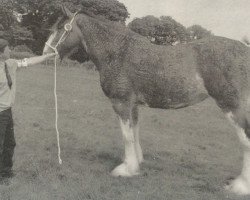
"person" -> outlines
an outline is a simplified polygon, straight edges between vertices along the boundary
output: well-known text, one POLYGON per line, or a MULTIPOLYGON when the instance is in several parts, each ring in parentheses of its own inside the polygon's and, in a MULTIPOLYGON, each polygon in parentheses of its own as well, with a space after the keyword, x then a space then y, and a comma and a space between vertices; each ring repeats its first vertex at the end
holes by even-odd
POLYGON ((11 50, 10 50, 8 41, 0 38, 0 181, 12 177, 14 174, 12 168, 13 164, 13 160, 14 151, 16 144, 14 135, 14 131, 12 113, 11 107, 13 106, 15 98, 16 86, 16 71, 18 68, 25 67, 37 64, 42 62, 51 57, 57 55, 55 53, 23 59, 23 60, 10 59, 10 54, 11 50))

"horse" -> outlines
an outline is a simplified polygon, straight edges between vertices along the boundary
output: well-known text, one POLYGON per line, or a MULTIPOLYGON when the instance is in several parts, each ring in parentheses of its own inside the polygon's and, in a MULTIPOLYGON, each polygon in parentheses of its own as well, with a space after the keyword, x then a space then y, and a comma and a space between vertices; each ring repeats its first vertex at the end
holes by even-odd
POLYGON ((119 119, 125 146, 125 153, 123 162, 112 170, 111 174, 115 176, 130 177, 139 174, 140 166, 144 159, 139 139, 139 129, 138 120, 139 106, 147 106, 151 108, 170 109, 178 109, 199 103, 208 97, 212 97, 220 109, 235 128, 244 149, 242 173, 226 186, 227 189, 237 194, 245 195, 250 193, 250 126, 246 115, 249 96, 249 80, 250 52, 249 47, 240 42, 222 37, 214 36, 184 44, 179 44, 175 46, 160 46, 153 44, 144 37, 132 31, 119 22, 112 22, 83 10, 74 14, 65 7, 63 7, 63 16, 59 18, 52 28, 52 32, 44 48, 43 53, 49 53, 57 50, 61 58, 67 56, 76 48, 84 49, 97 68, 100 76, 100 84, 104 93, 110 100, 113 108, 119 119))

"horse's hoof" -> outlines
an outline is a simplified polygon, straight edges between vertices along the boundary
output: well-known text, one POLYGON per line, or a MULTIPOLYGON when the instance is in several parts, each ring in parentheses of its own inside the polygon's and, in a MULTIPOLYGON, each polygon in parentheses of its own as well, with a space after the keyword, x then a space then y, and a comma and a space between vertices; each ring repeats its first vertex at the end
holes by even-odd
POLYGON ((137 167, 134 169, 133 169, 126 164, 127 163, 122 163, 122 164, 116 167, 111 173, 112 176, 117 177, 121 176, 122 177, 131 177, 135 175, 139 175, 139 167, 137 167))
POLYGON ((226 184, 225 189, 229 191, 238 195, 246 195, 250 194, 250 183, 248 181, 241 177, 239 177, 233 180, 227 185, 226 184))

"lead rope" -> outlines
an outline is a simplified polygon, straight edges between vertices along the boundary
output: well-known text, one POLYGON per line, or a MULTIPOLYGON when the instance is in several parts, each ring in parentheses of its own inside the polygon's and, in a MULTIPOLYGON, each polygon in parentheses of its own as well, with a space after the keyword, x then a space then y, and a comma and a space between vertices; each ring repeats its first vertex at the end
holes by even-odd
POLYGON ((53 49, 56 54, 57 54, 54 59, 55 66, 54 69, 54 88, 55 106, 55 126, 57 137, 58 154, 58 158, 59 164, 62 164, 61 154, 60 141, 60 134, 58 130, 58 108, 57 91, 57 57, 58 53, 57 48, 60 43, 64 41, 67 36, 64 38, 63 38, 67 32, 68 33, 72 28, 72 24, 76 15, 77 15, 77 11, 70 22, 70 23, 65 24, 64 28, 65 30, 57 43, 54 47, 46 42, 45 44, 51 48, 52 49, 53 49))
MULTIPOLYGON (((57 137, 58 154, 58 158, 59 164, 62 164, 61 154, 60 141, 60 134, 58 130, 58 108, 57 91, 57 54, 54 59, 54 65, 55 63, 54 72, 54 89, 55 105, 55 126, 57 137)), ((57 50, 57 46, 61 43, 62 39, 66 33, 66 31, 65 30, 55 47, 51 47, 53 46, 50 47, 58 54, 57 50)))
POLYGON ((55 127, 57 135, 57 139, 58 153, 58 158, 59 164, 62 164, 61 154, 60 141, 60 134, 58 130, 58 105, 57 101, 58 103, 57 96, 57 54, 54 59, 55 66, 54 69, 54 89, 55 105, 55 127))
MULTIPOLYGON (((58 45, 60 41, 61 43, 62 38, 62 37, 61 37, 59 41, 58 42, 55 47, 51 46, 50 44, 46 43, 45 44, 50 47, 50 48, 54 50, 54 51, 57 55, 55 55, 54 60, 54 90, 55 106, 55 126, 57 137, 58 156, 59 165, 60 164, 62 164, 61 154, 60 141, 60 134, 58 130, 58 108, 57 91, 57 60, 58 53, 56 48, 58 45)), ((65 35, 65 33, 62 35, 63 36, 65 35)))

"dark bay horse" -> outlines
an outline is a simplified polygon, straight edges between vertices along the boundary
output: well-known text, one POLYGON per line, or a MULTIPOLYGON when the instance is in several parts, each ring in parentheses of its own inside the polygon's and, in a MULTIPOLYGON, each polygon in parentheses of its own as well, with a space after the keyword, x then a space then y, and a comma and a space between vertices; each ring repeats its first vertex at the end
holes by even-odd
POLYGON ((211 96, 235 128, 241 142, 244 147, 244 159, 242 173, 226 187, 237 194, 250 194, 250 127, 246 115, 247 103, 249 96, 250 51, 248 47, 240 42, 220 37, 212 37, 186 44, 181 44, 174 47, 158 46, 151 44, 148 40, 125 27, 117 22, 111 22, 83 11, 74 16, 68 9, 64 8, 64 16, 57 21, 44 49, 44 54, 53 51, 51 47, 56 46, 60 56, 64 57, 77 47, 85 50, 99 71, 101 86, 105 94, 110 100, 119 118, 125 145, 125 155, 124 162, 111 171, 113 176, 131 176, 139 174, 139 164, 144 161, 139 139, 138 114, 138 105, 146 105, 152 108, 177 109, 198 103, 211 96), (62 39, 65 23, 68 28, 62 39))

